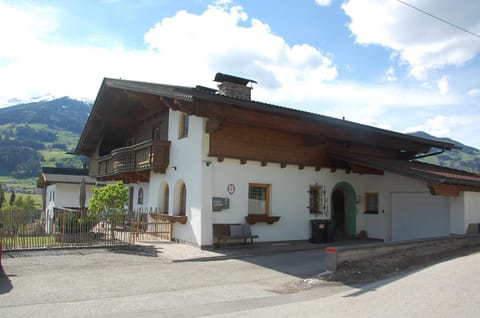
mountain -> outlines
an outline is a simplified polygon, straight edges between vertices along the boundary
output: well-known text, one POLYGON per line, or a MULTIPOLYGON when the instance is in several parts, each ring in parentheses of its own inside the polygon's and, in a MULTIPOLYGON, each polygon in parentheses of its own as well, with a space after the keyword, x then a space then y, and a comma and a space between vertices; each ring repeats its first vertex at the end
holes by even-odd
MULTIPOLYGON (((480 150, 463 144, 449 138, 439 138, 420 131, 420 132, 409 133, 410 135, 447 142, 454 144, 456 148, 450 151, 445 151, 445 152, 434 156, 426 157, 420 160, 425 162, 456 169, 465 170, 477 173, 480 173, 480 150)), ((432 152, 436 152, 439 150, 435 150, 432 152)))
POLYGON ((0 125, 11 124, 44 124, 54 129, 66 130, 75 133, 80 134, 87 119, 91 108, 91 103, 66 97, 55 99, 29 103, 20 104, 4 108, 0 108, 0 125))
POLYGON ((66 153, 75 148, 91 109, 91 103, 66 97, 21 104, 0 108, 0 175, 12 176, 18 178, 38 177, 41 166, 64 167, 76 167, 81 168, 83 164, 81 158, 66 153))

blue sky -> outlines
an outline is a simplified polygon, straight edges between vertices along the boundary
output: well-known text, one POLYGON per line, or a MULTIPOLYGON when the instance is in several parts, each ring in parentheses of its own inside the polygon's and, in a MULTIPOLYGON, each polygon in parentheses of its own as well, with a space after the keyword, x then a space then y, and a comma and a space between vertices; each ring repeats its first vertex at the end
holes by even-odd
MULTIPOLYGON (((440 137, 449 137, 480 149, 480 37, 474 36, 419 12, 396 0, 209 0, 100 0, 68 1, 64 0, 0 1, 0 107, 24 100, 46 95, 94 99, 103 77, 109 77, 181 85, 200 85, 215 87, 214 76, 217 71, 258 80, 253 91, 253 99, 402 132, 422 130, 440 137)), ((480 3, 476 0, 438 0, 405 0, 406 2, 474 33, 480 34, 480 3)))

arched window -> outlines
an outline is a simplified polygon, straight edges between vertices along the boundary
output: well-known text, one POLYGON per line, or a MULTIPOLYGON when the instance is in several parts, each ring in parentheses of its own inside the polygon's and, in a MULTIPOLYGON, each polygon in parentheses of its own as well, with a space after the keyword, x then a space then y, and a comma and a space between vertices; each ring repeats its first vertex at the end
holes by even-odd
POLYGON ((180 190, 179 210, 179 215, 186 215, 186 197, 187 195, 185 183, 182 183, 180 190))
POLYGON ((143 198, 144 196, 143 189, 141 186, 138 191, 137 202, 137 204, 142 205, 143 205, 143 198))

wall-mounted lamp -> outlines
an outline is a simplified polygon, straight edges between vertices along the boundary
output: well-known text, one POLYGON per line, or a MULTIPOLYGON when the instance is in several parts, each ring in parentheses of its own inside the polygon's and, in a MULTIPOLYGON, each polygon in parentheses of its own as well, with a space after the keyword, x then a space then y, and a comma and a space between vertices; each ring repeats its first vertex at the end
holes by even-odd
POLYGON ((206 164, 207 168, 208 167, 210 166, 212 162, 207 160, 202 160, 202 162, 206 164))
POLYGON ((171 168, 176 171, 178 169, 176 168, 178 167, 174 166, 171 168))

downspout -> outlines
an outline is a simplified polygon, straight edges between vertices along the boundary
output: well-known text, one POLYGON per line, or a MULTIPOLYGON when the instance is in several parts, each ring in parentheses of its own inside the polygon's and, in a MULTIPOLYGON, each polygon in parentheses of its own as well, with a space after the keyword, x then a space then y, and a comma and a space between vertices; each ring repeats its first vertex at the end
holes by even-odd
POLYGON ((412 160, 415 160, 424 158, 437 155, 441 154, 445 152, 445 149, 443 148, 442 147, 441 151, 438 151, 436 152, 423 155, 414 157, 412 160))

